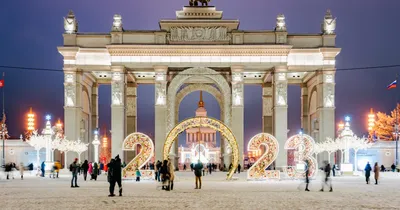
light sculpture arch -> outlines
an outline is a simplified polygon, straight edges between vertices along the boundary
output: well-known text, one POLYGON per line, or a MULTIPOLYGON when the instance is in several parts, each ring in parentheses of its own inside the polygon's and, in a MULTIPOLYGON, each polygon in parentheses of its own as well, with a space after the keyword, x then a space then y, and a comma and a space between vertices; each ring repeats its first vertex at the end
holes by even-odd
POLYGON ((239 151, 237 142, 232 132, 225 124, 218 120, 212 118, 206 117, 196 117, 190 118, 185 120, 181 122, 172 129, 167 136, 164 145, 163 152, 163 156, 164 160, 169 159, 169 153, 173 143, 177 138, 179 134, 190 128, 205 127, 213 129, 220 132, 223 137, 227 140, 230 145, 232 149, 232 167, 228 173, 227 180, 231 179, 238 165, 239 157, 239 151))

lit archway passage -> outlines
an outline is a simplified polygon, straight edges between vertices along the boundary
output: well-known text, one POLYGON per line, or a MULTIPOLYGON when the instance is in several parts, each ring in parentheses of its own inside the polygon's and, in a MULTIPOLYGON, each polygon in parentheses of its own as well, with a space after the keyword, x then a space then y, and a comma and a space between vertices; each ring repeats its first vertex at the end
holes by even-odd
POLYGON ((168 160, 171 147, 173 143, 177 138, 179 134, 190 128, 205 127, 213 129, 220 132, 222 136, 224 136, 232 149, 232 167, 228 173, 227 178, 228 180, 231 179, 238 165, 239 157, 239 152, 238 145, 234 136, 231 130, 224 124, 220 121, 212 118, 206 117, 197 117, 191 118, 185 120, 181 122, 171 130, 167 136, 164 146, 163 151, 163 158, 168 160))
MULTIPOLYGON (((134 149, 137 144, 141 145, 140 153, 133 159, 123 168, 122 175, 124 177, 132 177, 136 176, 135 173, 136 169, 141 169, 144 165, 148 163, 153 156, 154 146, 152 139, 146 135, 142 133, 133 133, 129 135, 128 135, 123 142, 123 151, 130 151, 134 150, 134 149)), ((145 177, 149 176, 152 177, 153 175, 151 170, 149 171, 141 171, 142 173, 145 177)))

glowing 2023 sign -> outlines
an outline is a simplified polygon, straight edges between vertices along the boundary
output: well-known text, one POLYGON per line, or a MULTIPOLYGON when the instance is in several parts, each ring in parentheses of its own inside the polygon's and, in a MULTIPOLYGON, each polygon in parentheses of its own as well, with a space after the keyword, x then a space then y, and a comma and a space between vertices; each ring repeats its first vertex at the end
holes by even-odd
MULTIPOLYGON (((256 135, 249 141, 248 146, 248 151, 257 151, 263 145, 265 146, 266 150, 263 155, 259 158, 253 166, 251 166, 247 173, 247 180, 254 180, 280 179, 280 171, 276 170, 266 170, 273 162, 277 158, 279 151, 279 144, 275 137, 267 133, 261 133, 256 135)), ((299 164, 304 164, 308 161, 309 177, 314 177, 316 173, 318 167, 317 162, 312 156, 315 142, 310 136, 304 134, 301 134, 290 137, 286 142, 285 145, 285 150, 295 150, 295 161, 299 164)), ((305 178, 306 173, 306 169, 299 170, 293 166, 284 169, 289 177, 294 178, 305 178)))

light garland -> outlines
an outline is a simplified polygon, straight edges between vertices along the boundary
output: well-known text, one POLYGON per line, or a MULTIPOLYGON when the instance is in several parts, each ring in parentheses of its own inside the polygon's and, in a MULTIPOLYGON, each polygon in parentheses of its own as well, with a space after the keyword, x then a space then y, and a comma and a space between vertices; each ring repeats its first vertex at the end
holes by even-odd
POLYGON ((220 121, 212 118, 206 117, 193 117, 195 118, 190 118, 183 121, 173 128, 169 133, 166 138, 164 145, 163 151, 163 155, 164 159, 168 159, 170 150, 173 143, 177 138, 179 134, 190 128, 204 127, 213 129, 221 133, 222 136, 226 138, 232 149, 232 167, 228 173, 227 178, 229 181, 233 175, 237 168, 239 161, 239 151, 237 143, 235 138, 231 130, 225 125, 220 121))
POLYGON ((257 180, 276 179, 280 179, 280 170, 266 170, 273 162, 277 158, 279 151, 279 144, 275 137, 267 133, 260 133, 251 138, 248 144, 248 151, 258 151, 262 144, 266 147, 266 152, 257 160, 255 164, 253 164, 247 172, 247 180, 257 180))
MULTIPOLYGON (((126 178, 127 177, 136 177, 135 173, 137 168, 138 169, 140 170, 143 166, 147 164, 153 156, 154 146, 152 139, 148 136, 142 133, 133 133, 126 137, 125 139, 122 146, 124 151, 130 151, 134 150, 134 149, 137 144, 141 145, 141 149, 139 154, 126 165, 122 172, 122 176, 126 178)), ((147 171, 145 172, 141 171, 142 175, 146 176, 142 178, 148 177, 146 178, 153 178, 154 171, 145 170, 147 171)))
MULTIPOLYGON (((286 141, 285 146, 285 150, 295 150, 295 159, 298 164, 304 164, 308 162, 309 177, 315 177, 317 173, 318 164, 316 160, 312 155, 314 154, 314 147, 315 143, 314 139, 310 136, 305 134, 298 134, 291 137, 286 141)), ((288 176, 292 178, 305 178, 306 174, 306 170, 304 169, 300 171, 292 166, 289 166, 286 170, 288 176)))

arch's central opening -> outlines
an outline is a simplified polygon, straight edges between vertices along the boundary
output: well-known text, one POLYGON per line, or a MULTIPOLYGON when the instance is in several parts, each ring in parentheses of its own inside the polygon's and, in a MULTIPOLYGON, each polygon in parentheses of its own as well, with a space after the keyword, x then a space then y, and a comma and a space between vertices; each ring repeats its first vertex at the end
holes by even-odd
POLYGON ((231 130, 222 122, 212 118, 206 117, 196 117, 190 118, 185 120, 181 122, 171 130, 167 136, 164 144, 163 153, 163 159, 169 159, 169 156, 172 145, 177 138, 179 134, 183 132, 188 129, 195 128, 209 128, 217 131, 221 133, 221 134, 226 140, 229 144, 231 149, 232 167, 229 171, 227 177, 228 180, 231 179, 238 165, 239 157, 239 150, 237 142, 231 130))

